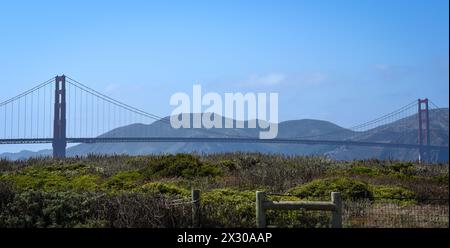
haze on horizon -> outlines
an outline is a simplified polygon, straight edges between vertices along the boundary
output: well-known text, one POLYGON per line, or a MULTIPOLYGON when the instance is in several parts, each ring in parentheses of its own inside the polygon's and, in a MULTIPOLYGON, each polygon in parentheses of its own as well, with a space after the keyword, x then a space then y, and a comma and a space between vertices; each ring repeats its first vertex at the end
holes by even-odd
MULTIPOLYGON (((398 108, 418 98, 428 97, 441 107, 448 107, 449 95, 449 2, 445 0, 427 1, 423 0, 313 1, 253 1, 127 1, 12 1, 2 4, 0 11, 0 86, 0 101, 8 99, 58 74, 66 74, 91 87, 112 97, 160 116, 168 116, 174 108, 169 103, 170 96, 177 92, 191 93, 193 84, 201 84, 205 92, 279 92, 279 121, 305 118, 326 120, 347 127, 367 121, 398 108)), ((23 149, 38 150, 49 146, 14 146, 2 146, 2 152, 15 151, 23 149)))

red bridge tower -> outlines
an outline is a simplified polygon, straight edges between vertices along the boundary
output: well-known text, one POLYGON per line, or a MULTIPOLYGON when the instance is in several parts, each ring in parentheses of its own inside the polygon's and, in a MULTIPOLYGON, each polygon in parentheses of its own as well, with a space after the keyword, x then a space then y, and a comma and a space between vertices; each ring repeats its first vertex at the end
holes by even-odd
POLYGON ((55 94, 54 115, 53 140, 52 144, 53 148, 53 158, 65 158, 66 154, 66 145, 67 147, 66 135, 66 78, 63 74, 62 76, 55 76, 55 94))
POLYGON ((424 99, 418 99, 418 119, 419 123, 418 132, 418 144, 420 145, 419 152, 419 161, 427 160, 428 155, 429 151, 427 148, 428 145, 430 145, 430 129, 429 112, 429 108, 428 99, 426 98, 424 99))

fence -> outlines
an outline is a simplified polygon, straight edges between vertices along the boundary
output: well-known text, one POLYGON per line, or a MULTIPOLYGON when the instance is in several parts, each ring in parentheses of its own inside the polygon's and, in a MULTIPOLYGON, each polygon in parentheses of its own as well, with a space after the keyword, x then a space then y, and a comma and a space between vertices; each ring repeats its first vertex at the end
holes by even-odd
POLYGON ((266 222, 265 211, 270 209, 275 210, 298 210, 302 209, 306 210, 327 211, 332 212, 331 221, 331 228, 342 228, 342 204, 341 197, 340 193, 336 192, 331 193, 331 202, 313 202, 291 201, 267 201, 265 196, 265 192, 256 191, 256 223, 258 228, 263 228, 267 227, 266 222))
MULTIPOLYGON (((268 226, 266 222, 266 211, 277 211, 282 210, 289 211, 296 210, 315 211, 307 221, 317 221, 321 227, 328 226, 334 228, 339 228, 343 227, 350 228, 425 228, 429 227, 436 228, 449 227, 449 199, 423 199, 418 202, 414 199, 410 198, 377 198, 342 201, 340 193, 336 192, 331 193, 331 201, 271 201, 267 199, 265 192, 256 192, 256 202, 248 202, 255 206, 256 214, 255 218, 256 226, 262 228, 268 226), (328 220, 329 225, 322 225, 328 220)), ((189 201, 184 201, 183 204, 192 204, 192 227, 198 228, 202 226, 201 220, 205 220, 210 219, 210 212, 201 205, 199 190, 192 190, 192 199, 189 201)), ((278 195, 276 194, 266 194, 269 195, 278 195)), ((293 220, 288 217, 287 220, 293 220)))
POLYGON ((449 199, 428 199, 417 202, 413 199, 409 198, 375 198, 369 199, 346 201, 343 202, 343 223, 345 227, 368 228, 375 228, 379 227, 388 228, 449 228, 449 199))

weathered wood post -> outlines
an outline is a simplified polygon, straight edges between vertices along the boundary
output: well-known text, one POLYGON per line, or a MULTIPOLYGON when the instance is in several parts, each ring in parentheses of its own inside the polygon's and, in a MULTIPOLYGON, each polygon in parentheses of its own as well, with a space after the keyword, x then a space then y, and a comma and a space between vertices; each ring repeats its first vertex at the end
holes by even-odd
POLYGON ((256 194, 256 220, 257 228, 265 228, 266 226, 265 212, 263 202, 264 204, 265 198, 265 192, 257 191, 256 194))
POLYGON ((200 190, 196 189, 192 189, 192 213, 193 227, 195 228, 199 228, 200 226, 201 209, 200 206, 200 190))
POLYGON ((338 192, 332 192, 331 195, 331 200, 334 205, 335 205, 335 209, 336 210, 332 211, 331 225, 332 228, 342 228, 342 203, 341 194, 338 192))

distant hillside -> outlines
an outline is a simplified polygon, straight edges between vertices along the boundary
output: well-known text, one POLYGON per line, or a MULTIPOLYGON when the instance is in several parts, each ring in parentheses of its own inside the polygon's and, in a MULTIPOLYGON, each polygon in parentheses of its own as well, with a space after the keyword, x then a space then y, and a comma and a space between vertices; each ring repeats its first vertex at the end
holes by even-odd
MULTIPOLYGON (((139 154, 164 153, 184 153, 188 152, 211 153, 240 151, 251 152, 277 153, 292 154, 302 154, 307 155, 315 153, 322 150, 320 146, 314 146, 316 147, 300 145, 256 144, 237 143, 239 144, 222 143, 163 143, 136 143, 106 144, 84 144, 68 149, 68 155, 75 155, 91 153, 104 153, 108 154, 117 153, 122 154, 122 153, 138 155, 139 154)), ((141 136, 152 137, 246 137, 258 137, 260 129, 238 128, 226 129, 225 128, 208 130, 204 129, 174 129, 167 123, 168 117, 148 125, 137 124, 119 128, 101 136, 104 137, 117 137, 124 136, 137 137, 141 136)), ((306 136, 336 132, 348 131, 330 122, 314 120, 299 120, 295 121, 288 121, 280 123, 278 135, 279 138, 292 138, 298 136, 306 136)), ((249 122, 244 122, 246 128, 249 122)), ((333 148, 327 146, 326 150, 333 148)), ((225 122, 225 118, 223 118, 223 123, 225 122)))
MULTIPOLYGON (((191 152, 206 153, 235 152, 233 151, 251 152, 274 153, 293 155, 312 155, 327 156, 333 159, 344 160, 371 158, 385 159, 418 160, 418 151, 403 149, 336 146, 326 145, 294 145, 272 144, 190 143, 166 143, 127 143, 105 144, 81 144, 67 149, 68 156, 85 155, 90 153, 103 154, 127 154, 134 155, 168 153, 187 153, 191 152)), ((412 144, 417 142, 417 114, 364 132, 354 132, 327 121, 306 119, 287 121, 279 123, 278 138, 293 138, 316 139, 343 140, 354 136, 363 141, 398 143, 407 143, 412 144)), ((236 128, 230 129, 174 129, 168 124, 169 116, 149 125, 135 124, 118 128, 100 136, 103 137, 119 137, 124 136, 135 137, 258 137, 260 129, 240 129, 236 128)), ((449 110, 447 108, 430 111, 430 124, 432 145, 448 145, 449 133, 449 110)), ((49 155, 49 150, 38 153, 2 154, 2 156, 14 159, 38 155, 49 155)), ((432 154, 434 161, 448 161, 448 151, 440 154, 432 154)), ((247 121, 243 124, 247 126, 247 121)))
POLYGON ((22 160, 27 159, 31 157, 46 156, 51 156, 52 154, 52 150, 43 150, 36 152, 25 150, 20 152, 14 153, 4 153, 0 154, 0 158, 6 158, 10 160, 22 160))

